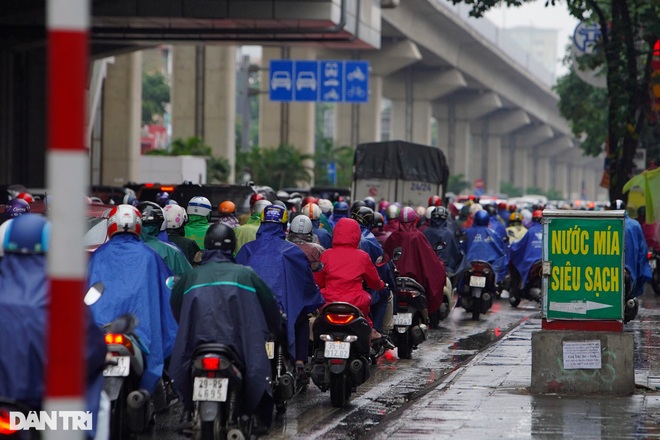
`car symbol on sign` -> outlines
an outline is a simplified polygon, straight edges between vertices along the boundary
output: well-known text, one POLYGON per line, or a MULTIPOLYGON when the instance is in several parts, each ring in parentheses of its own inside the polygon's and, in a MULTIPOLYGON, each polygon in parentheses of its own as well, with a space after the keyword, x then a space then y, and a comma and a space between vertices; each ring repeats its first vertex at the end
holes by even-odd
POLYGON ((275 71, 273 75, 271 82, 271 89, 276 90, 279 88, 283 88, 287 90, 291 90, 291 80, 289 72, 285 71, 275 71))
POLYGON ((312 90, 316 90, 316 81, 315 76, 313 72, 300 72, 296 82, 296 86, 297 90, 301 90, 304 88, 308 88, 312 90))

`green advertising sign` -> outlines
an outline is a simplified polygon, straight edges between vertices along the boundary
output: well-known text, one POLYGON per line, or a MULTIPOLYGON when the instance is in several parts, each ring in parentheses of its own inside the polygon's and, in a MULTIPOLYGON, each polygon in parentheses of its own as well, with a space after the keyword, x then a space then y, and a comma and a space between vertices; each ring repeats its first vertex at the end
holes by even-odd
POLYGON ((543 289, 544 295, 543 307, 544 317, 549 320, 559 319, 580 320, 623 320, 624 260, 624 211, 595 212, 573 211, 544 211, 544 226, 543 249, 544 268, 543 289))

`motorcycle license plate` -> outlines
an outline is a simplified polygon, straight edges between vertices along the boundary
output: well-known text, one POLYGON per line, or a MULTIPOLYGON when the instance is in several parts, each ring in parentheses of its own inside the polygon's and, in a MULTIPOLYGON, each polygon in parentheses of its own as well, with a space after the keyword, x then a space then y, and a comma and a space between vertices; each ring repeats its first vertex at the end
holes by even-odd
POLYGON ((195 377, 194 380, 192 401, 208 401, 225 402, 227 398, 228 378, 217 378, 195 377))
POLYGON ((656 268, 656 263, 657 263, 655 259, 653 259, 649 261, 650 266, 652 270, 655 270, 656 268))
POLYGON ((470 277, 470 281, 469 283, 470 287, 480 287, 482 288, 486 286, 486 277, 476 276, 472 276, 470 277))
POLYGON ((325 341, 325 347, 324 354, 325 358, 331 358, 348 359, 350 352, 350 342, 334 341, 325 341))
POLYGON ((399 313, 395 315, 393 315, 394 321, 394 325, 397 326, 408 326, 412 324, 412 313, 399 313))
POLYGON ((103 376, 114 377, 124 377, 129 375, 130 369, 130 356, 116 356, 118 357, 113 357, 113 361, 115 361, 117 365, 110 365, 105 368, 103 372, 103 376))
POLYGON ((275 355, 275 346, 274 342, 270 341, 267 341, 265 345, 268 359, 274 359, 275 355))

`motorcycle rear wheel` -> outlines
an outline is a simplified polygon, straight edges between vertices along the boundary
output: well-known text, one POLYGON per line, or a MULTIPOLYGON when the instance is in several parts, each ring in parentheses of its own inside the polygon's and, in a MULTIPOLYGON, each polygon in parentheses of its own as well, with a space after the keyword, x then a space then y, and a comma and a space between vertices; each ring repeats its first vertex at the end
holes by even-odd
POLYGON ((331 403, 333 407, 341 408, 346 404, 350 396, 350 389, 345 372, 338 374, 332 374, 330 378, 330 393, 331 403))
POLYGON ((127 400, 129 392, 128 387, 128 382, 124 381, 122 387, 116 400, 111 403, 110 438, 121 440, 128 439, 132 436, 128 427, 127 400))
POLYGON ((516 308, 520 304, 521 300, 519 297, 515 296, 510 296, 509 298, 509 302, 512 307, 516 308))
POLYGON ((411 357, 412 349, 411 345, 410 329, 409 329, 404 333, 397 333, 397 340, 396 342, 398 355, 399 359, 410 359, 411 357))
POLYGON ((480 296, 476 298, 473 294, 472 297, 472 320, 475 321, 479 321, 479 317, 482 307, 482 300, 480 296))
POLYGON ((654 291, 655 295, 660 295, 660 270, 658 269, 654 269, 652 275, 651 286, 654 291))

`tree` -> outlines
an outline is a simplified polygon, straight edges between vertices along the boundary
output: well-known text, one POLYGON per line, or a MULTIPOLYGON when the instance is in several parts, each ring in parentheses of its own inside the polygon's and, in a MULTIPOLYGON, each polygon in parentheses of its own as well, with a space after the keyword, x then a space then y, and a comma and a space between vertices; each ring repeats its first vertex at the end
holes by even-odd
POLYGON ((166 78, 159 72, 143 74, 142 83, 142 124, 152 124, 157 117, 162 118, 166 111, 165 105, 170 102, 170 87, 167 83, 166 78))
POLYGON ((255 145, 249 152, 237 152, 236 168, 237 174, 246 171, 250 173, 252 181, 259 185, 269 186, 275 189, 290 187, 297 187, 302 183, 311 183, 312 175, 308 163, 312 160, 312 156, 302 153, 292 146, 288 145, 281 145, 276 148, 261 148, 255 145))
POLYGON ((451 192, 458 195, 465 190, 471 188, 470 182, 466 181, 464 174, 453 175, 449 176, 447 187, 447 192, 451 192))
POLYGON ((502 193, 506 194, 510 197, 519 197, 523 195, 523 193, 522 188, 514 186, 514 184, 510 182, 501 182, 500 185, 500 189, 502 193))
POLYGON ((181 156, 185 155, 202 156, 206 156, 207 180, 210 183, 227 183, 231 170, 230 162, 224 158, 217 158, 213 156, 211 147, 205 144, 203 140, 197 137, 191 137, 185 140, 178 138, 171 143, 169 150, 155 149, 148 152, 147 155, 172 156, 181 156))
MULTIPOLYGON (((594 68, 603 67, 607 81, 607 135, 606 139, 609 177, 609 196, 612 201, 623 197, 623 186, 631 175, 635 150, 638 147, 641 135, 645 130, 650 114, 649 88, 651 76, 652 47, 660 34, 660 3, 656 2, 629 0, 566 0, 566 4, 571 15, 583 21, 592 21, 598 24, 602 31, 594 55, 581 57, 580 64, 594 68)), ((472 6, 470 16, 481 17, 487 10, 496 5, 518 6, 531 0, 451 0, 454 4, 463 2, 472 6)), ((546 5, 556 6, 556 0, 546 0, 546 5)))
POLYGON ((352 169, 354 157, 354 148, 347 146, 336 147, 331 139, 323 138, 317 145, 316 151, 314 156, 315 160, 315 184, 318 186, 350 187, 352 180, 352 169), (328 164, 335 163, 336 183, 331 182, 328 172, 328 164))

